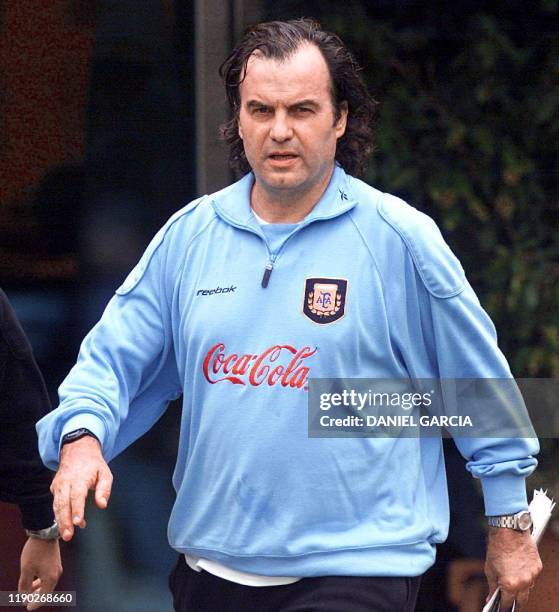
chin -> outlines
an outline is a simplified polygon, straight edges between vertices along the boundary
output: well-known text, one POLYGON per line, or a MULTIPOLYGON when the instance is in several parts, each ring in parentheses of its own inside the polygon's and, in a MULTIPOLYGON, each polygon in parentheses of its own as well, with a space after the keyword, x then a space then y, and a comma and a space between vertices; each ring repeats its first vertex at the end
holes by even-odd
POLYGON ((299 177, 291 176, 287 173, 281 175, 277 175, 268 176, 264 177, 264 181, 270 188, 279 190, 284 189, 296 189, 304 185, 304 181, 299 177))

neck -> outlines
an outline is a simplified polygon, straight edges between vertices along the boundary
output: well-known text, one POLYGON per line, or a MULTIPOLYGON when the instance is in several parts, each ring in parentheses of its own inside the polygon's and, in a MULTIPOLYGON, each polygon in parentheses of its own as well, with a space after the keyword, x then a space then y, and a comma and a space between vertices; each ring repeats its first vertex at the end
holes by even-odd
POLYGON ((270 223, 296 223, 302 221, 314 208, 327 188, 334 170, 334 165, 321 181, 307 190, 294 191, 278 189, 274 190, 263 186, 256 177, 251 194, 251 206, 258 216, 270 223))

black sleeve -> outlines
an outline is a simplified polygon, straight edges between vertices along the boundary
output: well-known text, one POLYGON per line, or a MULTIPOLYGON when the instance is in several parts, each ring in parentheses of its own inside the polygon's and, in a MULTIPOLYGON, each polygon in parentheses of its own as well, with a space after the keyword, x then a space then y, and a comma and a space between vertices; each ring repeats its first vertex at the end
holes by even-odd
POLYGON ((19 505, 22 515, 23 524, 26 529, 43 529, 53 524, 52 496, 49 489, 53 474, 43 465, 39 455, 35 423, 51 409, 44 381, 32 353, 31 347, 4 292, 0 289, 0 500, 19 505))

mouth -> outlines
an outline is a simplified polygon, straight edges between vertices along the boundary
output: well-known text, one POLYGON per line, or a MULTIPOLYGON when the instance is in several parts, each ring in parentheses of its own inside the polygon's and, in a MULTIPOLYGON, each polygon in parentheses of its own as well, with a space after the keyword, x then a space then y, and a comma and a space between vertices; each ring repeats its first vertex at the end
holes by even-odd
POLYGON ((281 165, 279 166, 289 165, 298 159, 298 155, 291 153, 273 153, 268 156, 268 158, 272 163, 274 165, 281 165))

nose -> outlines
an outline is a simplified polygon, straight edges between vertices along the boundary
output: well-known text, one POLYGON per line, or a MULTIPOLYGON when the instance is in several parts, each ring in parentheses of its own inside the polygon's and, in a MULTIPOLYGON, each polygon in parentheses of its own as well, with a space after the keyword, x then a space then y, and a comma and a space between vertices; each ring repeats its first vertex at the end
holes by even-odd
POLYGON ((286 113, 284 112, 276 112, 270 130, 270 137, 277 142, 284 142, 292 138, 293 134, 293 131, 286 113))

